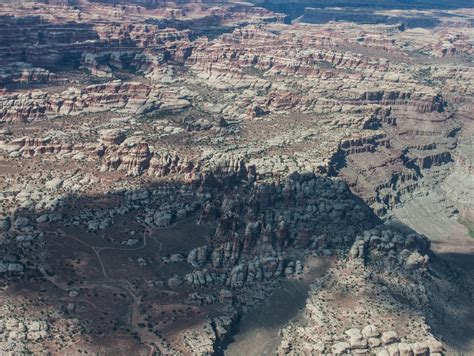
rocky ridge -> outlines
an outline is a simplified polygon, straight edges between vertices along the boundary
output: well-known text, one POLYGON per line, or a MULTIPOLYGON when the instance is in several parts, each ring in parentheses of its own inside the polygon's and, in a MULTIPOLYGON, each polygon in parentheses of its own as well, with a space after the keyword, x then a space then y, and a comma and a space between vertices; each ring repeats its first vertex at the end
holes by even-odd
POLYGON ((469 62, 472 55, 470 17, 463 11, 447 11, 438 27, 408 29, 398 25, 368 25, 352 23, 282 24, 283 15, 243 3, 153 3, 57 2, 1 4, 0 67, 0 233, 0 276, 6 292, 1 294, 5 308, 2 350, 10 352, 111 352, 123 353, 210 354, 224 347, 240 318, 290 281, 307 286, 307 301, 302 313, 282 326, 276 349, 282 354, 325 353, 435 354, 469 350, 472 340, 448 325, 468 325, 472 286, 464 274, 433 251, 472 218, 470 145, 473 73, 469 62), (416 231, 389 221, 398 218, 416 231))

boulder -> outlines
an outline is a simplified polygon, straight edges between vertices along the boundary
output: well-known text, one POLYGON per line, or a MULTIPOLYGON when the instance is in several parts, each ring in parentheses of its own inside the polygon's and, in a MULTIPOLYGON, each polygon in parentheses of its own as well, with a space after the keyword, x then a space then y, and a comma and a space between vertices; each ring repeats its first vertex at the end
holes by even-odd
POLYGON ((19 229, 27 227, 32 226, 32 222, 30 218, 26 217, 17 217, 14 222, 14 224, 15 228, 19 229))
POLYGON ((52 191, 56 191, 60 188, 63 183, 63 179, 61 178, 53 178, 45 183, 45 188, 52 191))
POLYGON ((413 351, 411 347, 411 346, 406 343, 405 343, 402 342, 398 344, 398 348, 400 356, 413 356, 413 351))
POLYGON ((394 331, 386 331, 388 332, 384 332, 381 337, 381 341, 383 345, 388 345, 399 341, 398 336, 396 332, 394 331))
POLYGON ((428 356, 430 351, 428 346, 426 343, 422 342, 418 342, 414 344, 412 346, 414 356, 428 356))
POLYGON ((362 335, 366 338, 376 338, 380 336, 380 334, 376 326, 372 325, 368 325, 362 329, 362 335))
POLYGON ((350 344, 346 342, 340 342, 335 344, 334 344, 331 349, 332 353, 335 355, 342 355, 350 352, 350 344))
POLYGON ((10 229, 11 225, 11 221, 9 217, 6 217, 0 216, 0 231, 6 231, 10 229))
POLYGON ((164 212, 156 212, 154 216, 154 224, 159 227, 163 227, 161 228, 167 227, 171 224, 172 218, 172 214, 164 212))
POLYGON ((443 351, 443 347, 442 343, 434 339, 426 342, 430 352, 430 354, 437 353, 442 353, 443 351))

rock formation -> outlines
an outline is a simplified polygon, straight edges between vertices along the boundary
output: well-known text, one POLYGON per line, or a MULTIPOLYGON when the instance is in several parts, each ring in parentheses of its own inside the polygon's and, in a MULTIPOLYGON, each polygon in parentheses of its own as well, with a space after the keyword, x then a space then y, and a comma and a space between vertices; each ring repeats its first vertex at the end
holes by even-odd
POLYGON ((423 355, 470 353, 474 347, 472 331, 472 238, 474 212, 472 192, 473 31, 470 9, 372 9, 374 17, 338 9, 306 10, 301 18, 286 24, 285 15, 243 2, 122 0, 48 0, 40 1, 3 1, 0 7, 0 277, 1 284, 0 349, 2 353, 232 354, 232 345, 249 353, 423 355), (251 317, 280 316, 262 327, 249 339, 244 324, 251 317), (319 21, 326 16, 341 16, 342 22, 319 21), (255 343, 254 336, 270 341, 255 343))

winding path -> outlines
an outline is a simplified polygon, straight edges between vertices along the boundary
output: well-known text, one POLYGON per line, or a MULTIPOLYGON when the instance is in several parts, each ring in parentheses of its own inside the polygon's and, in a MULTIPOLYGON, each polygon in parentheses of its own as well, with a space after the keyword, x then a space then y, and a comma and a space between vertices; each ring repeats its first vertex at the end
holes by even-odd
MULTIPOLYGON (((83 245, 92 250, 97 258, 101 267, 102 275, 107 281, 113 283, 110 285, 99 283, 86 282, 80 287, 90 289, 96 288, 109 289, 120 293, 124 291, 128 293, 132 300, 128 313, 128 323, 131 330, 136 333, 144 345, 148 347, 150 356, 158 352, 162 351, 159 346, 163 342, 162 338, 151 332, 146 328, 141 328, 137 325, 142 322, 138 309, 141 304, 141 298, 134 293, 133 287, 127 279, 112 279, 107 273, 104 263, 100 254, 103 251, 111 250, 126 251, 136 251, 146 248, 147 244, 147 239, 151 236, 152 230, 148 226, 142 225, 145 231, 143 241, 143 245, 138 247, 132 248, 108 247, 101 247, 93 246, 79 238, 75 236, 68 234, 60 228, 57 229, 58 233, 50 232, 52 234, 65 238, 71 238, 83 245)), ((71 290, 70 286, 63 282, 58 281, 55 277, 48 275, 44 268, 39 268, 44 278, 60 289, 67 292, 71 290)), ((87 304, 93 304, 92 302, 87 304)))

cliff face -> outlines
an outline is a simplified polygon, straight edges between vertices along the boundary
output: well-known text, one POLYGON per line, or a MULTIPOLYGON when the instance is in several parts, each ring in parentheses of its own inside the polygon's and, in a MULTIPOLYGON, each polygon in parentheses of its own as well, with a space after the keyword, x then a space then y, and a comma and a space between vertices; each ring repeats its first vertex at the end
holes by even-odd
MULTIPOLYGON (((442 11, 374 10, 384 24, 361 24, 357 12, 343 12, 346 22, 284 24, 284 15, 242 2, 182 1, 1 2, 0 11, 0 281, 7 286, 0 294, 5 311, 0 317, 0 351, 24 353, 123 353, 211 354, 225 345, 242 315, 259 314, 251 308, 278 299, 269 315, 290 315, 301 306, 301 317, 260 328, 256 336, 280 341, 271 348, 282 354, 367 353, 418 355, 471 351, 473 343, 469 332, 473 289, 468 275, 474 247, 466 232, 474 214, 472 176, 473 46, 472 13, 462 9, 442 11), (411 18, 415 24, 420 15, 434 22, 424 28, 399 25, 397 18, 411 18), (302 302, 286 313, 288 289, 302 302)), ((338 16, 340 9, 306 13, 310 16, 338 16)))
MULTIPOLYGON (((3 85, 63 83, 68 82, 68 75, 61 77, 53 68, 82 72, 110 83, 97 86, 82 85, 53 93, 29 92, 9 93, 1 98, 1 122, 28 122, 54 117, 111 110, 140 115, 184 110, 190 108, 221 114, 227 118, 237 118, 249 134, 233 152, 210 148, 216 156, 225 159, 242 158, 260 167, 260 172, 291 172, 296 169, 323 172, 343 177, 354 191, 373 206, 378 213, 390 215, 392 209, 442 183, 450 166, 456 166, 457 146, 470 116, 472 72, 468 67, 441 60, 450 55, 461 61, 472 53, 467 26, 469 19, 463 15, 456 16, 456 26, 447 20, 431 30, 423 30, 424 40, 414 41, 420 30, 387 25, 377 27, 337 24, 320 26, 264 24, 282 18, 266 10, 242 4, 181 3, 157 8, 125 5, 118 7, 102 3, 85 3, 63 8, 55 16, 45 10, 55 4, 37 5, 32 12, 21 6, 16 11, 25 16, 9 17, 7 6, 4 11, 0 41, 3 55, 0 59, 5 64, 1 78, 3 85), (264 127, 267 120, 278 122, 281 129, 290 115, 300 115, 293 132, 275 131, 267 142, 254 143, 251 131, 264 127), (153 89, 163 79, 167 82, 180 81, 192 91, 190 96, 181 90, 153 89), (209 25, 221 27, 222 34, 213 40, 200 36, 195 28, 209 25), (112 79, 129 77, 132 73, 148 80, 147 84, 129 83, 115 84, 112 79), (243 19, 259 23, 231 29, 243 19), (410 57, 421 54, 428 64, 410 57), (208 99, 216 90, 218 103, 208 99), (322 145, 314 139, 319 134, 326 143, 322 145), (314 126, 310 117, 316 117, 321 124, 314 126), (270 159, 266 159, 264 150, 272 152, 270 159), (245 145, 248 141, 253 147, 250 153, 245 145), (144 15, 146 21, 131 21, 144 15), (221 95, 224 90, 232 94, 221 95)), ((210 166, 221 158, 212 158, 210 166)))

